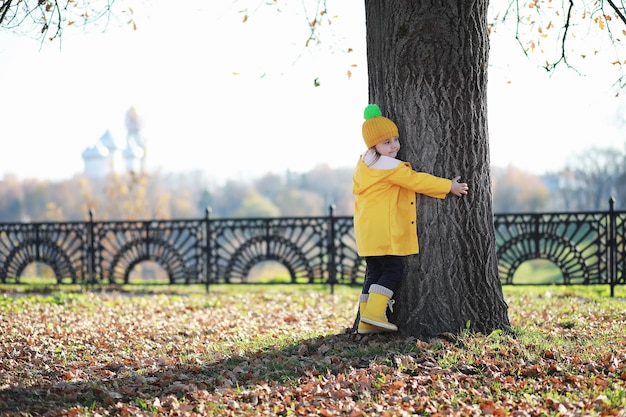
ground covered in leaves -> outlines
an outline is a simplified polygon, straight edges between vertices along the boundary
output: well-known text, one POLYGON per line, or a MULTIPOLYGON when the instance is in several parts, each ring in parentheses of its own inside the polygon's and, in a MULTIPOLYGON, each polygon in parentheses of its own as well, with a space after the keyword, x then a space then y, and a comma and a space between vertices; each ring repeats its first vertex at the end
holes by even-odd
POLYGON ((342 333, 353 321, 358 289, 339 288, 335 291, 281 287, 214 287, 209 294, 132 294, 120 292, 94 292, 0 295, 0 414, 10 416, 81 416, 85 415, 153 416, 323 416, 494 415, 499 416, 626 415, 626 304, 623 299, 591 296, 553 290, 505 292, 515 334, 467 335, 430 340, 403 339, 390 335, 358 336, 342 333))

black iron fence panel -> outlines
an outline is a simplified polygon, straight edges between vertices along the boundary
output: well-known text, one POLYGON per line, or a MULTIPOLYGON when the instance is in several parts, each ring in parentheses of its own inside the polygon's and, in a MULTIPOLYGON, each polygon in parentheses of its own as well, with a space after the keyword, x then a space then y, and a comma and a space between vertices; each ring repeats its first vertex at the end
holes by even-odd
POLYGON ((183 220, 161 221, 148 221, 92 222, 91 228, 94 239, 93 258, 93 283, 128 284, 130 274, 136 265, 145 261, 155 262, 165 270, 171 284, 187 284, 204 280, 203 256, 206 238, 204 220, 183 220))
POLYGON ((22 273, 28 265, 34 262, 41 262, 49 265, 54 272, 58 284, 84 282, 88 275, 89 244, 88 239, 88 223, 81 223, 70 222, 66 223, 10 223, 0 224, 0 283, 19 283, 22 273))
POLYGON ((328 281, 328 258, 329 254, 327 232, 329 219, 325 217, 318 218, 271 218, 211 220, 209 224, 208 254, 210 269, 210 282, 248 282, 249 271, 258 263, 264 261, 277 261, 287 268, 292 283, 324 283, 328 281))
MULTIPOLYGON (((365 262, 357 254, 352 217, 334 216, 332 206, 328 216, 314 217, 231 219, 211 219, 208 210, 205 218, 188 220, 94 221, 93 216, 86 222, 0 223, 0 283, 18 283, 26 267, 33 262, 45 263, 51 267, 58 283, 111 284, 128 284, 130 275, 135 267, 145 261, 155 262, 165 271, 170 284, 215 283, 248 283, 251 269, 261 262, 274 260, 288 269, 291 283, 315 283, 361 285, 365 274, 365 262)), ((496 214, 494 220, 499 275, 503 284, 516 284, 515 273, 524 262, 535 260, 548 260, 560 270, 559 284, 609 284, 612 292, 616 285, 626 284, 626 212, 615 212, 612 199, 607 212, 522 213, 496 214)))
POLYGON ((334 226, 334 254, 335 282, 341 284, 348 284, 353 285, 362 284, 365 273, 365 263, 363 259, 358 256, 356 249, 356 241, 354 233, 353 221, 353 217, 336 217, 333 222, 334 226))
POLYGON ((495 216, 495 226, 497 253, 500 278, 506 284, 513 284, 513 276, 520 264, 528 260, 543 259, 551 261, 560 269, 562 276, 562 284, 583 284, 610 283, 606 266, 609 246, 608 237, 608 216, 601 213, 549 213, 547 214, 514 214, 495 216))

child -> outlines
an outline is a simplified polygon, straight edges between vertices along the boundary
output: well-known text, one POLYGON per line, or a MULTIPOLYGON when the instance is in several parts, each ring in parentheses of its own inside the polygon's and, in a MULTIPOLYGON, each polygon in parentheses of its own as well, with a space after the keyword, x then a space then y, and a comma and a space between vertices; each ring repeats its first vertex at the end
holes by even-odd
POLYGON ((353 191, 355 198, 354 223, 358 255, 365 257, 366 265, 366 277, 359 299, 359 315, 358 334, 397 331, 398 327, 386 318, 386 308, 394 303, 391 299, 403 276, 404 256, 419 253, 416 225, 416 192, 443 200, 449 192, 459 197, 468 193, 468 184, 458 182, 459 176, 449 180, 413 170, 410 163, 396 159, 400 146, 398 129, 394 122, 383 116, 377 104, 369 104, 364 111, 365 122, 362 127, 362 134, 368 150, 359 160, 353 176, 353 191))

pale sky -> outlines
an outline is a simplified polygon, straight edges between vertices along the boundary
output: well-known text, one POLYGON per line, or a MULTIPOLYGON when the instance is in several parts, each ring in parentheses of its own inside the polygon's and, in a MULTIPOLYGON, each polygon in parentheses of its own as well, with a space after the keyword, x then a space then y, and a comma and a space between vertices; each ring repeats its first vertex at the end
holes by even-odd
MULTIPOLYGON (((368 101, 363 2, 327 2, 335 20, 321 32, 322 43, 309 49, 303 47, 308 35, 307 18, 300 2, 289 2, 278 9, 257 1, 209 2, 186 0, 173 8, 169 2, 144 2, 135 6, 137 29, 113 22, 104 34, 92 28, 86 33, 72 27, 63 34, 62 42, 43 43, 11 32, 0 32, 0 178, 9 173, 21 178, 64 179, 83 171, 82 151, 94 145, 108 129, 121 144, 125 140, 124 115, 132 105, 143 121, 143 134, 148 142, 148 168, 169 171, 203 170, 210 179, 247 179, 268 172, 305 172, 322 163, 335 168, 352 167, 364 147, 360 132, 363 109, 368 101), (246 4, 261 5, 242 23, 246 4)), ((538 174, 560 170, 571 156, 592 146, 625 147, 626 127, 619 127, 619 108, 626 109, 623 98, 616 98, 604 70, 583 77, 563 68, 550 78, 522 55, 511 36, 504 30, 492 37, 489 77, 489 129, 492 166, 510 165, 538 174)))

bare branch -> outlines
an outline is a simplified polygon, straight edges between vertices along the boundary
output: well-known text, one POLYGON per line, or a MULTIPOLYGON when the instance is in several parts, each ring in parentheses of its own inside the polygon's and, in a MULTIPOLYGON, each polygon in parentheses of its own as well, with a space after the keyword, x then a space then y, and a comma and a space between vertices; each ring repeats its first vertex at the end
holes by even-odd
POLYGON ((10 8, 12 3, 12 0, 6 0, 0 7, 0 24, 2 24, 3 23, 10 8))
MULTIPOLYGON (((611 25, 609 25, 607 20, 606 29, 610 40, 614 50, 615 55, 617 59, 612 64, 618 65, 620 74, 618 78, 613 85, 619 88, 622 88, 626 86, 626 76, 624 72, 624 61, 621 59, 620 54, 621 50, 617 47, 620 43, 613 31, 611 25)), ((612 0, 607 0, 611 8, 618 16, 622 22, 626 24, 626 17, 619 8, 615 4, 612 0)), ((607 13, 604 12, 604 1, 601 6, 602 8, 602 15, 606 22, 607 13)))
POLYGON ((85 26, 98 27, 94 24, 104 18, 108 19, 113 12, 112 7, 116 0, 21 0, 17 1, 11 0, 3 0, 0 4, 0 29, 14 29, 23 34, 31 35, 42 40, 60 39, 63 31, 67 26, 75 24, 85 26))
POLYGON ((551 64, 547 64, 543 67, 549 72, 553 70, 562 62, 568 67, 575 70, 568 62, 567 59, 566 47, 568 32, 570 27, 572 15, 572 11, 574 7, 574 3, 573 0, 569 0, 569 7, 566 16, 565 22, 563 26, 563 30, 564 30, 561 42, 561 56, 555 61, 551 64))
POLYGON ((626 16, 622 12, 615 4, 612 0, 607 0, 607 1, 611 7, 618 16, 622 21, 625 25, 626 23, 626 16))
POLYGON ((528 53, 521 40, 520 35, 520 7, 519 0, 516 0, 515 3, 516 13, 516 17, 517 15, 516 21, 515 38, 522 50, 526 57, 529 57, 528 53))

